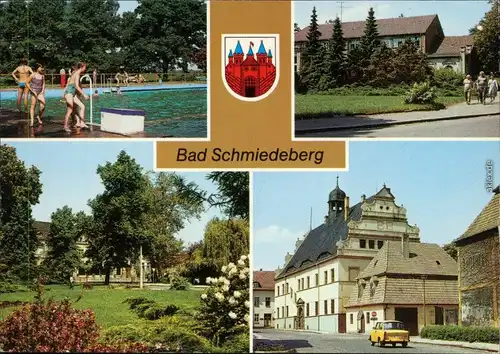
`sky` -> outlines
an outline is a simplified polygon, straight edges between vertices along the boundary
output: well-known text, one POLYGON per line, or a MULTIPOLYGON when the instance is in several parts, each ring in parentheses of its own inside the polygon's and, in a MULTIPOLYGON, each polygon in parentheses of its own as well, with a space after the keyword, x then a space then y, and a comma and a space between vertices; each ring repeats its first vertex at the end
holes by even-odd
MULTIPOLYGON (((83 211, 90 214, 90 209, 86 202, 104 190, 99 177, 96 173, 97 167, 108 162, 115 162, 120 151, 124 150, 131 156, 147 171, 151 171, 153 167, 153 142, 113 142, 109 140, 105 142, 45 142, 41 143, 31 142, 9 142, 8 145, 15 147, 19 158, 24 161, 27 166, 36 165, 41 171, 41 180, 43 193, 40 198, 40 203, 33 207, 34 219, 40 221, 50 221, 50 217, 53 212, 65 205, 71 207, 74 212, 83 211)), ((177 235, 180 239, 184 240, 186 244, 195 242, 203 239, 204 229, 209 220, 216 216, 222 216, 219 210, 211 207, 199 220, 193 219, 177 235)), ((205 180, 206 172, 178 173, 186 177, 188 181, 193 181, 209 193, 216 193, 216 187, 209 181, 205 180)))
POLYGON ((379 141, 375 142, 349 142, 349 172, 283 172, 253 173, 253 212, 252 219, 253 241, 253 269, 274 270, 278 267, 283 267, 285 254, 294 252, 296 239, 309 231, 311 208, 313 228, 320 225, 328 211, 327 202, 329 192, 336 187, 336 177, 339 176, 339 186, 350 198, 351 207, 360 202, 362 195, 372 196, 386 184, 394 195, 396 204, 403 205, 407 210, 407 217, 410 225, 418 224, 421 242, 444 244, 456 239, 463 233, 493 196, 485 187, 487 175, 486 160, 493 160, 493 186, 500 184, 500 142, 444 141, 440 142, 420 141, 379 141))
MULTIPOLYGON (((370 7, 374 8, 376 18, 388 18, 399 17, 402 13, 405 17, 438 14, 445 36, 465 35, 469 34, 469 29, 477 25, 479 21, 490 8, 490 6, 486 0, 477 0, 475 1, 343 1, 342 21, 346 22, 353 21, 362 21, 366 19, 370 7)), ((327 20, 336 18, 337 16, 341 17, 341 1, 294 1, 294 22, 298 23, 300 29, 309 25, 311 13, 315 5, 319 23, 325 23, 327 20)))

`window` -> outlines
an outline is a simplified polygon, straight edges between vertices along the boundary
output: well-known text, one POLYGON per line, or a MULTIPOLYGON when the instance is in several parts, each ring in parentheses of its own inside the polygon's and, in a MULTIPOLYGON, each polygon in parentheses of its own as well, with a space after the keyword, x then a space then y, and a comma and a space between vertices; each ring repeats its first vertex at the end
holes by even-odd
POLYGON ((361 239, 363 240, 359 240, 360 248, 366 248, 366 240, 365 240, 361 239))
POLYGON ((315 316, 318 316, 319 314, 319 303, 317 300, 315 303, 315 316))
POLYGON ((271 306, 271 299, 270 297, 266 297, 265 300, 265 304, 266 308, 270 308, 271 306))
POLYGON ((334 314, 335 312, 335 300, 333 299, 330 300, 330 305, 331 309, 330 310, 331 314, 334 314))
POLYGON ((286 283, 286 290, 285 294, 288 294, 289 292, 289 285, 290 284, 286 283))
POLYGON ((280 289, 278 285, 277 288, 277 296, 280 296, 280 289))
POLYGON ((259 297, 254 297, 254 307, 259 307, 260 303, 260 301, 259 297))
POLYGON ((116 268, 116 275, 121 275, 121 268, 116 268))
POLYGON ((353 314, 350 314, 350 323, 352 326, 353 322, 353 314))
POLYGON ((254 323, 259 323, 259 314, 254 314, 254 323))
POLYGON ((369 240, 369 247, 370 249, 374 249, 375 247, 375 240, 369 240))
POLYGON ((297 289, 300 290, 301 290, 301 283, 299 278, 297 281, 297 289))
POLYGON ((282 309, 282 316, 285 317, 285 308, 283 305, 281 311, 282 309))
POLYGON ((328 314, 328 301, 326 300, 324 300, 324 313, 325 315, 328 314))
POLYGON ((377 245, 378 249, 381 249, 383 247, 384 243, 383 241, 377 241, 377 245))
POLYGON ((278 306, 277 311, 277 318, 280 318, 280 310, 278 306))
POLYGON ((318 286, 319 284, 319 275, 317 272, 315 275, 315 286, 318 286))
POLYGON ((309 290, 310 286, 310 278, 308 275, 307 280, 307 287, 309 290))
POLYGON ((301 288, 303 291, 305 287, 304 286, 304 278, 302 278, 301 281, 301 288))
POLYGON ((335 282, 335 270, 333 269, 330 270, 330 275, 331 279, 330 280, 332 283, 335 282))
POLYGON ((324 284, 327 284, 328 282, 328 272, 326 271, 324 271, 324 284))
POLYGON ((366 312, 366 324, 369 324, 370 322, 370 312, 366 312))
POLYGON ((285 284, 282 284, 282 293, 284 296, 285 292, 285 284))
POLYGON ((306 306, 306 316, 309 317, 310 315, 309 307, 309 303, 307 303, 306 306))
POLYGON ((289 317, 289 306, 286 306, 286 317, 289 317))

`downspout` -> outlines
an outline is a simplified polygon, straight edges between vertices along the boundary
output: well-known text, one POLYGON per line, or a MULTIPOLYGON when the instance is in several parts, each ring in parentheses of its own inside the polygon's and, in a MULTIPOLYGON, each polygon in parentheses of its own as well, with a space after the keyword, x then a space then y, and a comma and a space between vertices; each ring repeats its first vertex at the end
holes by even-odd
POLYGON ((426 325, 426 296, 425 291, 426 293, 425 284, 426 276, 424 276, 422 277, 423 281, 423 306, 424 324, 424 328, 426 325))
POLYGON ((285 298, 284 309, 283 309, 285 313, 283 314, 284 318, 284 328, 286 331, 287 327, 286 325, 287 323, 287 319, 288 313, 286 312, 287 300, 288 293, 289 287, 287 285, 287 278, 285 278, 285 287, 286 291, 284 295, 285 298))
POLYGON ((316 283, 317 289, 317 301, 318 305, 317 309, 317 313, 318 331, 320 331, 320 292, 320 288, 319 284, 320 280, 319 270, 319 266, 318 262, 316 266, 317 274, 317 285, 316 283))
POLYGON ((460 248, 457 247, 457 251, 458 269, 458 308, 458 325, 461 326, 462 324, 462 303, 461 284, 461 267, 460 262, 461 264, 460 252, 460 248))

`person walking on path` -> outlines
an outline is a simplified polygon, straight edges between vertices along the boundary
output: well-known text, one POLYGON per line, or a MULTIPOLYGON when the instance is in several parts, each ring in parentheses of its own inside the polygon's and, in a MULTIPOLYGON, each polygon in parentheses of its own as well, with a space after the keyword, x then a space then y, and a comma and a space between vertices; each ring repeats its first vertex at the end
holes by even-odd
POLYGON ((473 84, 471 77, 468 73, 463 81, 464 89, 465 100, 468 105, 470 105, 472 88, 473 84))
POLYGON ((20 65, 12 72, 12 76, 16 82, 18 86, 18 90, 17 105, 18 111, 21 112, 21 101, 24 96, 24 105, 25 111, 27 111, 28 103, 28 89, 26 83, 31 75, 33 74, 33 70, 28 66, 28 61, 25 57, 20 60, 20 65))
POLYGON ((497 81, 495 78, 493 73, 490 73, 490 78, 488 82, 488 96, 490 99, 490 103, 492 103, 494 102, 498 92, 499 86, 497 81))
POLYGON ((64 120, 64 129, 67 133, 72 131, 69 127, 69 118, 74 112, 77 119, 76 128, 89 128, 85 123, 85 106, 82 102, 78 97, 78 93, 83 96, 84 100, 88 100, 89 98, 85 93, 80 86, 80 75, 86 71, 86 63, 77 63, 76 69, 70 77, 68 83, 64 92, 64 98, 66 102, 67 106, 67 111, 64 120), (77 112, 77 107, 75 107, 75 103, 78 107, 80 112, 77 112))
POLYGON ((486 76, 485 75, 484 71, 481 71, 477 80, 477 87, 479 99, 480 103, 484 104, 486 103, 487 85, 488 84, 487 80, 488 80, 486 76))
POLYGON ((70 276, 69 281, 70 285, 70 289, 73 289, 74 285, 74 280, 73 276, 70 276))
POLYGON ((93 74, 93 80, 92 85, 93 83, 94 87, 97 87, 97 69, 98 68, 94 67, 93 74))
POLYGON ((61 88, 65 88, 66 84, 66 72, 64 68, 63 67, 60 71, 60 84, 61 88))
POLYGON ((30 127, 34 127, 34 122, 35 110, 37 102, 39 102, 39 112, 37 116, 38 124, 43 125, 42 117, 45 109, 45 99, 44 95, 45 91, 45 84, 44 69, 41 64, 36 64, 35 71, 30 77, 27 82, 27 86, 31 94, 30 120, 30 127))

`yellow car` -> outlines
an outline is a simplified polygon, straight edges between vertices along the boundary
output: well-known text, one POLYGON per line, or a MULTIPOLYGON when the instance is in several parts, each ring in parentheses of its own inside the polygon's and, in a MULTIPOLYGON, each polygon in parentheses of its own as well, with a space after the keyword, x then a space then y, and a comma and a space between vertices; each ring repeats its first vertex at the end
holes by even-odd
POLYGON ((409 336, 409 332, 405 328, 403 322, 400 321, 390 320, 385 321, 377 322, 370 333, 369 341, 373 347, 377 343, 382 347, 387 344, 391 344, 394 348, 398 344, 402 344, 403 347, 407 347, 408 343, 410 340, 409 336))

